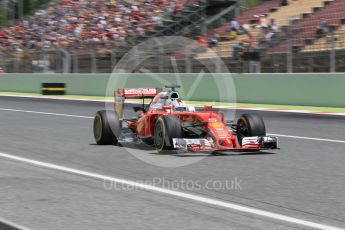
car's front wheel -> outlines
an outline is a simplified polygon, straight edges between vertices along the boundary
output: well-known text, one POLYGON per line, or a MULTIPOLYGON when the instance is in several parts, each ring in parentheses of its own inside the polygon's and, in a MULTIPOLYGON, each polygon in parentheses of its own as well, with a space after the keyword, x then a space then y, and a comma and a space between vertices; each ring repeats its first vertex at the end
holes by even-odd
POLYGON ((158 118, 155 125, 154 134, 154 144, 156 148, 159 153, 165 153, 166 151, 170 151, 174 149, 173 140, 175 138, 183 138, 183 130, 180 121, 176 116, 169 115, 167 116, 162 116, 158 118))
POLYGON ((266 130, 264 122, 262 118, 262 117, 257 114, 244 114, 238 119, 237 126, 237 135, 238 141, 240 145, 242 144, 242 140, 244 137, 259 136, 265 136, 266 134, 266 130))

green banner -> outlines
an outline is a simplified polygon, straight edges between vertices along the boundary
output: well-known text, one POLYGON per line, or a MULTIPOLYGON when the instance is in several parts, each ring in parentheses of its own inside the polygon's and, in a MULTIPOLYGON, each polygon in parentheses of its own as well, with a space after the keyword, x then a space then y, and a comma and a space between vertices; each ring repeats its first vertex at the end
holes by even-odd
POLYGON ((345 74, 205 74, 201 76, 197 74, 180 74, 177 78, 175 74, 118 74, 114 75, 106 74, 5 74, 0 76, 0 91, 7 92, 41 93, 41 83, 66 83, 66 95, 107 96, 112 96, 113 90, 124 87, 161 87, 167 84, 180 84, 186 96, 191 89, 193 91, 188 100, 220 101, 244 103, 316 106, 345 107, 345 74), (229 90, 231 97, 222 97, 220 92, 229 90), (226 82, 226 84, 219 84, 219 82, 226 82))

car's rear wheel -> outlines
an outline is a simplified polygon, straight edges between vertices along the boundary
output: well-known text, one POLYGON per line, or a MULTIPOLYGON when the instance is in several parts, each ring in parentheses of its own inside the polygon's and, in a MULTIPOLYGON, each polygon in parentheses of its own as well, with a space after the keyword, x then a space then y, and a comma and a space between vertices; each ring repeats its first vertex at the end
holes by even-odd
POLYGON ((97 144, 100 145, 117 144, 119 136, 121 135, 121 122, 116 112, 112 111, 108 111, 102 110, 104 111, 98 111, 95 116, 94 121, 93 127, 94 137, 97 144))
POLYGON ((183 130, 179 119, 175 116, 167 115, 169 116, 162 116, 158 118, 155 125, 154 134, 154 144, 156 148, 159 153, 165 153, 170 151, 174 149, 173 142, 173 138, 183 138, 183 130))
POLYGON ((244 114, 238 119, 237 124, 237 137, 240 145, 242 144, 242 140, 244 137, 257 136, 264 136, 266 135, 266 131, 265 124, 262 118, 262 117, 257 114, 244 114))

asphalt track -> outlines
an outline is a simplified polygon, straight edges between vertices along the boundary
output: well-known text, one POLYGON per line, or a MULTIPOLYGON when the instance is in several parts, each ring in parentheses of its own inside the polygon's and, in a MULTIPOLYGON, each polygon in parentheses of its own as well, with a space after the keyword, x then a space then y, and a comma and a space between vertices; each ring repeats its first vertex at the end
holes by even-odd
MULTIPOLYGON (((271 212, 330 226, 345 228, 345 143, 332 141, 345 141, 345 117, 269 112, 259 112, 264 118, 269 133, 280 134, 280 151, 258 154, 207 156, 185 156, 186 160, 201 157, 199 161, 183 167, 160 167, 146 163, 132 155, 127 149, 120 146, 96 146, 93 139, 91 118, 97 110, 104 109, 104 103, 22 98, 0 97, 0 153, 17 156, 117 178, 122 178, 130 181, 151 182, 164 179, 167 185, 175 184, 180 191, 243 206, 271 212), (212 188, 203 186, 210 181, 237 181, 240 185, 235 188, 212 188), (284 137, 284 135, 328 139, 324 141, 284 137), (187 187, 186 182, 196 182, 201 187, 187 187), (61 114, 78 116, 60 116, 61 114)), ((249 213, 237 211, 153 191, 123 187, 111 187, 100 180, 32 165, 27 163, 0 157, 0 218, 31 229, 198 229, 312 229, 305 226, 249 213)), ((173 155, 163 156, 151 154, 155 158, 174 159, 183 157, 173 155)))

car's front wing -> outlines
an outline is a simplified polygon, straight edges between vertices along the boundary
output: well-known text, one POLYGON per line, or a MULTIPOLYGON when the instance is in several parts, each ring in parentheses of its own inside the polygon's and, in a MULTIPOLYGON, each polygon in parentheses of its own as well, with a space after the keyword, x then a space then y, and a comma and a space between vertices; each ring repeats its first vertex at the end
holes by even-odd
POLYGON ((246 137, 242 139, 242 143, 240 148, 238 148, 216 145, 214 142, 207 139, 192 139, 178 138, 174 138, 173 141, 174 148, 180 152, 215 152, 213 151, 222 152, 248 152, 265 150, 269 150, 278 149, 278 138, 270 136, 257 136, 253 137, 246 137))

